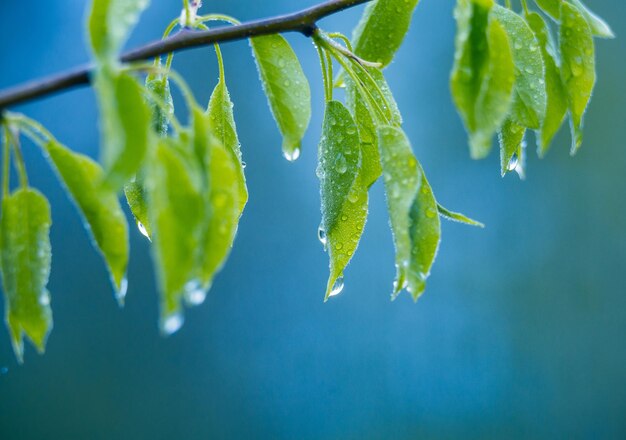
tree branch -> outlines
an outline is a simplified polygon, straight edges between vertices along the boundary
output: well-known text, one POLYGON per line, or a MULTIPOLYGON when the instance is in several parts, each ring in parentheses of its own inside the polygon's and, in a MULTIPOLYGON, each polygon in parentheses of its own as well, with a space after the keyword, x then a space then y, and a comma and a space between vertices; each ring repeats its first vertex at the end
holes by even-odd
MULTIPOLYGON (((123 54, 121 58, 121 62, 131 62, 151 59, 157 56, 215 43, 239 40, 257 36, 290 32, 298 32, 310 38, 315 29, 317 21, 327 16, 372 0, 329 0, 312 7, 293 13, 275 17, 247 22, 237 25, 217 28, 206 31, 197 31, 183 30, 175 35, 163 40, 157 41, 123 54)), ((0 91, 0 110, 79 86, 90 84, 91 73, 94 65, 85 65, 63 73, 39 79, 0 91)))

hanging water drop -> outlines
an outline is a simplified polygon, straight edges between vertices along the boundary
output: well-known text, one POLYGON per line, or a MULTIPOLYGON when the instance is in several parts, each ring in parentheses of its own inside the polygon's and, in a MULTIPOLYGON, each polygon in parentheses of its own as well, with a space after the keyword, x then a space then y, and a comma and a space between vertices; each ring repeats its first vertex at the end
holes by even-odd
POLYGON ((162 332, 166 335, 170 335, 178 331, 182 326, 184 322, 183 314, 179 313, 174 313, 165 318, 162 325, 162 332))
POLYGON ((342 275, 337 278, 328 296, 331 297, 339 295, 342 291, 344 287, 344 280, 343 275, 342 275))
POLYGON ((297 160, 300 156, 301 151, 299 147, 295 147, 291 152, 286 151, 285 150, 283 154, 285 158, 286 159, 291 162, 293 162, 297 160))
POLYGON ((149 234, 145 226, 139 221, 137 221, 137 227, 140 233, 144 236, 150 241, 151 241, 150 235, 149 234))
POLYGON ((205 301, 207 294, 207 290, 203 288, 202 284, 197 280, 193 280, 186 283, 184 287, 184 296, 187 303, 192 306, 196 306, 201 304, 205 301))
POLYGON ((322 224, 321 223, 318 229, 318 238, 320 242, 323 246, 325 251, 326 251, 328 239, 327 241, 327 235, 325 230, 322 224))
POLYGON ((120 283, 120 285, 115 294, 116 299, 121 308, 124 304, 124 303, 128 288, 128 282, 127 278, 123 278, 120 283))
POLYGON ((507 170, 509 171, 513 171, 516 170, 517 167, 519 162, 517 154, 514 154, 511 158, 507 166, 507 170))

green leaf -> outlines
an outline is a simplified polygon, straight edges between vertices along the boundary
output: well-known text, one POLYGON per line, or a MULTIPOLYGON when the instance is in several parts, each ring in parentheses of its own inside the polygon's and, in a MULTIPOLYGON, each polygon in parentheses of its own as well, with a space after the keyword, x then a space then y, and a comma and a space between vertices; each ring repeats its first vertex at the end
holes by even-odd
POLYGON ((438 211, 441 216, 451 221, 457 222, 481 228, 483 228, 486 226, 482 223, 468 217, 463 214, 451 211, 439 204, 437 204, 438 211))
MULTIPOLYGON (((374 110, 369 107, 366 100, 361 94, 357 86, 351 78, 346 77, 346 102, 357 124, 361 146, 362 157, 361 176, 363 182, 368 188, 382 175, 382 167, 380 161, 380 155, 378 147, 377 127, 379 122, 375 115, 374 110)), ((376 101, 382 106, 385 101, 389 103, 389 110, 392 115, 392 123, 399 126, 402 122, 402 117, 390 89, 385 80, 383 73, 377 69, 368 69, 369 73, 374 80, 379 90, 383 92, 383 96, 372 86, 368 87, 366 82, 364 85, 376 101)), ((363 73, 357 70, 358 75, 363 78, 363 73)))
POLYGON ((560 32, 559 36, 562 61, 561 75, 568 100, 571 119, 572 133, 572 142, 571 153, 575 154, 582 144, 583 118, 592 94, 596 79, 595 64, 595 49, 591 30, 584 17, 576 7, 564 2, 562 7, 560 32))
POLYGON ((544 76, 545 68, 538 42, 533 32, 524 19, 512 11, 495 4, 492 10, 493 16, 500 22, 506 31, 511 45, 515 67, 515 76, 514 97, 510 115, 511 119, 522 126, 539 130, 546 114, 547 97, 544 76))
POLYGON ((320 186, 322 221, 320 229, 320 237, 329 253, 330 263, 330 272, 325 299, 340 293, 343 287, 343 273, 357 249, 366 222, 368 197, 367 190, 361 178, 359 169, 361 162, 361 148, 356 125, 348 110, 339 101, 331 101, 327 103, 319 149, 319 163, 317 173, 320 180, 320 186))
POLYGON ((519 161, 519 157, 521 157, 526 128, 507 118, 503 124, 499 133, 499 137, 501 156, 501 175, 503 176, 508 172, 513 171, 518 169, 519 161))
POLYGON ((127 286, 126 273, 129 255, 128 234, 128 226, 125 216, 115 192, 102 188, 100 184, 103 172, 99 165, 86 156, 73 152, 57 142, 52 141, 47 144, 47 150, 51 162, 56 170, 68 193, 76 204, 85 222, 85 227, 89 231, 95 245, 101 253, 105 261, 115 289, 116 297, 121 304, 124 300, 127 286))
POLYGON ((124 191, 128 206, 129 206, 137 224, 139 231, 147 238, 151 241, 152 233, 152 228, 150 223, 146 189, 145 190, 144 182, 136 179, 136 180, 129 183, 124 186, 124 191))
POLYGON ((152 97, 148 96, 148 102, 151 110, 152 118, 152 127, 159 136, 163 137, 167 136, 171 118, 174 114, 174 106, 168 77, 161 75, 149 75, 146 80, 146 88, 154 93, 162 102, 165 106, 165 109, 156 103, 152 97))
POLYGON ((368 61, 381 63, 384 67, 390 64, 396 52, 400 47, 409 29, 413 13, 419 1, 415 0, 375 0, 367 5, 359 23, 353 33, 352 44, 356 55, 368 61))
POLYGON ((193 281, 196 275, 197 263, 197 253, 202 243, 201 230, 207 216, 202 174, 195 155, 189 148, 188 135, 181 139, 164 138, 159 140, 154 156, 150 162, 147 176, 148 204, 153 242, 152 247, 161 297, 161 328, 163 333, 170 334, 178 330, 183 323, 182 302, 186 292, 195 288, 193 281))
POLYGON ((554 137, 560 128, 566 115, 568 106, 567 101, 567 97, 563 86, 559 64, 558 52, 554 43, 547 24, 543 18, 537 13, 531 12, 526 17, 529 25, 535 34, 540 46, 545 68, 545 83, 547 99, 546 114, 541 128, 537 133, 538 153, 541 158, 546 154, 554 137))
MULTIPOLYGON (((594 36, 601 38, 614 38, 615 36, 609 25, 585 6, 581 0, 569 0, 569 3, 577 7, 589 25, 594 36)), ((561 4, 564 3, 563 0, 534 0, 540 8, 558 22, 561 18, 561 4)))
POLYGON ((309 84, 296 55, 287 41, 279 34, 254 38, 250 39, 261 81, 274 117, 283 136, 282 152, 287 159, 292 161, 298 159, 300 152, 301 142, 310 120, 311 112, 311 101, 309 84))
POLYGON ((149 107, 144 98, 142 87, 133 77, 125 73, 115 74, 105 69, 98 72, 96 76, 96 85, 100 106, 101 116, 103 121, 101 129, 103 141, 102 160, 105 170, 104 185, 113 190, 117 190, 132 179, 140 167, 152 141, 151 124, 151 114, 149 107))
POLYGON ((248 199, 248 194, 243 166, 241 151, 233 113, 233 105, 226 84, 224 76, 221 73, 219 81, 212 94, 208 108, 208 115, 210 123, 211 131, 222 146, 224 146, 232 157, 232 161, 236 164, 235 169, 236 177, 235 184, 239 189, 238 201, 239 205, 239 215, 243 212, 248 199))
POLYGON ((437 253, 441 234, 437 203, 421 167, 414 156, 408 139, 400 128, 388 126, 381 126, 378 131, 387 201, 396 252, 396 266, 397 274, 392 297, 395 298, 403 289, 407 289, 416 301, 425 288, 425 283, 437 253))
POLYGON ((91 9, 89 13, 87 25, 91 47, 95 56, 101 61, 108 62, 116 61, 117 56, 126 42, 128 36, 138 21, 140 15, 148 6, 150 0, 92 0, 91 9))
POLYGON ((46 287, 49 278, 51 263, 51 250, 49 236, 51 222, 50 207, 45 197, 35 189, 23 188, 5 197, 2 203, 2 215, 0 221, 0 262, 5 300, 6 322, 11 334, 13 348, 19 363, 23 362, 23 334, 31 340, 40 353, 44 352, 47 338, 53 326, 49 292, 46 287))
POLYGON ((473 158, 485 158, 491 149, 493 137, 505 118, 510 108, 515 77, 513 59, 509 41, 505 31, 498 21, 489 19, 489 12, 494 3, 490 0, 458 0, 455 15, 457 22, 457 29, 455 63, 451 76, 451 91, 458 110, 470 135, 470 153, 473 158))

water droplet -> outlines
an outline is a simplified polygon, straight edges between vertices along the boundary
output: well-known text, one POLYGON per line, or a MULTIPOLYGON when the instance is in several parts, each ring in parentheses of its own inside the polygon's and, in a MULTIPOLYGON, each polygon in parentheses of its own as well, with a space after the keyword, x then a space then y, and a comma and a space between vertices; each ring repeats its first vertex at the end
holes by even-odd
POLYGON ((335 246, 336 250, 341 250, 343 248, 343 244, 341 243, 337 243, 335 246))
POLYGON ((342 174, 346 173, 347 169, 347 162, 345 157, 341 154, 339 154, 336 159, 335 164, 335 168, 338 173, 342 174))
POLYGON ((195 306, 202 304, 205 300, 207 295, 207 290, 203 288, 199 280, 194 280, 187 282, 184 288, 184 294, 186 302, 190 305, 195 306))
POLYGON ((329 298, 340 294, 342 291, 344 287, 344 280, 343 275, 342 275, 337 278, 329 294, 329 298))
POLYGON ((513 171, 517 168, 519 161, 517 154, 514 154, 511 158, 507 166, 507 170, 509 171, 513 171))
POLYGON ((291 162, 293 162, 297 160, 300 156, 301 151, 299 147, 297 147, 291 152, 285 151, 283 154, 286 159, 291 162))
POLYGON ((285 67, 285 60, 281 58, 278 62, 278 66, 282 68, 285 67))
POLYGON ((245 161, 243 161, 241 162, 241 166, 244 170, 247 166, 247 165, 245 161))
POLYGON ((147 230, 145 226, 141 222, 137 221, 137 227, 140 233, 144 236, 150 241, 151 241, 151 239, 147 230))
POLYGON ((342 215, 341 218, 342 221, 346 221, 348 218, 348 216, 346 215, 342 215))
POLYGON ((322 224, 321 223, 318 229, 318 238, 320 242, 323 246, 325 251, 326 251, 327 245, 327 237, 326 232, 322 224))
POLYGON ((535 73, 534 72, 533 68, 529 66, 525 68, 526 73, 531 74, 535 73))
POLYGON ((429 218, 434 218, 436 217, 436 213, 434 209, 432 208, 428 208, 426 211, 426 216, 429 218))
POLYGON ((285 80, 283 83, 284 87, 289 87, 291 83, 290 82, 289 80, 285 80))
POLYGON ((123 278, 120 283, 119 289, 117 291, 115 295, 117 300, 121 307, 123 305, 125 298, 127 294, 128 286, 128 282, 127 278, 123 278))
POLYGON ((168 316, 163 322, 162 327, 162 332, 166 335, 170 335, 178 331, 182 326, 184 322, 184 318, 182 314, 178 312, 168 316))
POLYGON ((348 200, 352 203, 356 203, 359 199, 359 195, 357 191, 351 190, 348 195, 348 200))

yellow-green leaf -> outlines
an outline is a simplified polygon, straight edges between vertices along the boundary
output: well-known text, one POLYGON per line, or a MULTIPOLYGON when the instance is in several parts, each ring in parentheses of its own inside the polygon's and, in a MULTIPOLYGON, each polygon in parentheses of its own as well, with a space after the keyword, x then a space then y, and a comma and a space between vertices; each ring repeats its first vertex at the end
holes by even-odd
POLYGON ((49 203, 43 195, 34 189, 22 188, 5 197, 2 203, 2 213, 0 221, 0 263, 5 301, 6 322, 10 331, 14 352, 19 362, 23 362, 23 338, 24 334, 31 340, 41 354, 44 350, 47 338, 53 326, 49 292, 46 287, 50 273, 51 261, 51 250, 49 238, 51 219, 49 203))
POLYGON ((328 251, 330 260, 330 276, 328 281, 325 299, 340 293, 343 287, 343 273, 357 249, 366 221, 368 200, 367 189, 360 176, 361 148, 356 125, 348 110, 339 101, 328 101, 326 108, 319 150, 319 161, 317 173, 320 180, 320 186, 322 221, 320 228, 320 238, 328 251))
MULTIPOLYGON (((594 36, 601 38, 614 38, 615 36, 609 25, 602 19, 594 13, 580 0, 569 0, 568 2, 577 7, 589 25, 594 36)), ((558 22, 561 18, 561 4, 565 2, 562 0, 535 0, 538 6, 558 22)))
POLYGON ((517 170, 519 173, 519 159, 522 154, 523 145, 526 128, 507 118, 500 129, 499 136, 501 159, 501 175, 503 176, 508 172, 517 170))
POLYGON ((153 98, 148 95, 148 101, 150 106, 152 117, 152 124, 153 128, 158 135, 164 137, 168 134, 170 120, 174 113, 174 108, 173 99, 171 93, 170 84, 167 76, 161 75, 149 75, 146 80, 146 88, 154 93, 156 97, 162 101, 163 106, 157 104, 153 98))
POLYGON ((401 45, 409 28, 414 10, 418 4, 418 0, 375 0, 367 5, 359 23, 353 32, 352 43, 356 55, 366 60, 380 63, 384 66, 390 64, 396 52, 401 45))
POLYGON ((482 223, 472 219, 461 213, 451 211, 439 204, 437 204, 438 211, 441 217, 445 218, 448 220, 472 226, 475 226, 480 228, 484 228, 486 226, 482 223))
POLYGON ((139 231, 147 238, 151 241, 152 229, 149 218, 149 213, 147 201, 147 195, 143 181, 135 180, 125 185, 124 190, 125 196, 129 207, 135 219, 139 231))
POLYGON ((285 38, 277 34, 253 38, 250 40, 262 84, 274 117, 283 136, 282 150, 286 158, 292 161, 297 159, 300 154, 301 142, 310 120, 311 112, 311 101, 309 84, 295 53, 285 38))
POLYGON ((54 140, 47 144, 47 152, 52 163, 70 196, 76 204, 85 222, 85 227, 89 231, 95 245, 105 260, 118 301, 123 303, 127 288, 126 273, 129 255, 128 234, 128 225, 116 193, 99 186, 104 172, 99 165, 86 156, 73 152, 54 140))

